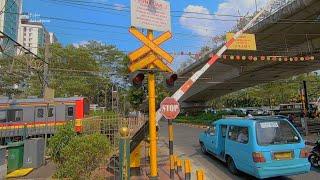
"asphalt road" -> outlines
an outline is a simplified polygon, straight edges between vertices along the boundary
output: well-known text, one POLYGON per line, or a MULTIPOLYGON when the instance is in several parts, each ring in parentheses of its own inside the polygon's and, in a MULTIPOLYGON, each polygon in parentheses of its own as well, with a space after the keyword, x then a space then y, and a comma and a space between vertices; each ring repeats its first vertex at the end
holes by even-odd
MULTIPOLYGON (((230 173, 224 163, 212 156, 202 154, 198 140, 198 136, 200 132, 204 131, 203 129, 197 128, 188 127, 174 124, 174 153, 179 156, 183 158, 187 158, 191 160, 192 164, 192 172, 196 169, 202 168, 206 173, 206 179, 211 180, 226 180, 233 179, 237 180, 250 179, 256 179, 252 177, 243 173, 240 174, 240 176, 235 176, 230 173)), ((320 170, 313 169, 310 173, 292 176, 286 177, 271 178, 273 179, 282 180, 320 180, 320 170)), ((164 141, 167 140, 168 135, 167 128, 167 122, 160 122, 160 140, 164 141)))

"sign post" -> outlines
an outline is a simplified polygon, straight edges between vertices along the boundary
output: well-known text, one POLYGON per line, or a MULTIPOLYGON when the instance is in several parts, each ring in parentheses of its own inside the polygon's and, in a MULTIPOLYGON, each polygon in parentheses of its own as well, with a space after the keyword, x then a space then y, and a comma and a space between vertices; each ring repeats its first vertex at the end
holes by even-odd
POLYGON ((168 127, 169 145, 169 151, 170 169, 170 179, 173 179, 174 177, 174 166, 173 147, 173 129, 172 120, 175 119, 180 112, 180 106, 178 102, 173 98, 169 97, 167 97, 161 102, 160 107, 160 111, 163 116, 168 120, 168 127))
POLYGON ((172 63, 173 57, 167 52, 162 49, 160 45, 172 37, 171 30, 170 3, 163 0, 131 0, 131 27, 128 31, 144 45, 128 55, 131 63, 129 67, 129 71, 132 72, 138 71, 142 69, 147 70, 148 74, 148 84, 149 106, 149 128, 150 150, 150 179, 158 179, 157 164, 157 141, 156 126, 155 85, 155 72, 156 68, 164 72, 172 72, 171 68, 166 63, 172 63), (155 39, 153 36, 153 31, 158 31, 165 32, 155 39), (137 29, 136 27, 148 30, 146 36, 137 29))

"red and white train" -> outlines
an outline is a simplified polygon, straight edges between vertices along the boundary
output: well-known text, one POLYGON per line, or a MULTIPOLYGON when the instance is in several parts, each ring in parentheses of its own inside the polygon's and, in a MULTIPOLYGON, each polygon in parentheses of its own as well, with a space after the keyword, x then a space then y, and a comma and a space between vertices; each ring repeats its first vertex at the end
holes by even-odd
POLYGON ((72 97, 70 98, 55 98, 51 100, 39 99, 40 98, 32 99, 0 99, 0 138, 5 138, 9 137, 22 136, 23 130, 27 126, 28 134, 29 135, 52 134, 56 128, 52 128, 63 124, 67 121, 74 120, 75 124, 75 130, 80 133, 82 129, 82 120, 89 112, 90 105, 87 99, 83 97, 72 97))

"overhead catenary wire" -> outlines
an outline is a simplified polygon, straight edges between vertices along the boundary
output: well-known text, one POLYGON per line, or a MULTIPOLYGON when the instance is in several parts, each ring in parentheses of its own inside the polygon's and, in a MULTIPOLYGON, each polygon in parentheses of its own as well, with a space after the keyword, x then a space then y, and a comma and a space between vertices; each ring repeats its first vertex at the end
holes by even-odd
MULTIPOLYGON (((95 7, 102 8, 106 6, 112 8, 112 10, 120 11, 124 12, 128 12, 130 11, 130 7, 122 4, 120 4, 117 6, 116 4, 112 4, 100 2, 94 2, 79 0, 46 0, 48 1, 69 3, 73 4, 82 5, 90 7, 95 7), (103 6, 96 6, 97 4, 103 6), (90 4, 94 4, 95 5, 90 5, 90 4)), ((186 11, 172 10, 169 12, 173 13, 177 13, 194 14, 201 15, 214 16, 218 16, 235 17, 245 17, 245 16, 229 14, 225 14, 209 13, 204 13, 198 12, 186 11)))
MULTIPOLYGON (((114 4, 94 2, 85 1, 81 0, 46 0, 48 1, 60 3, 65 4, 70 4, 87 7, 92 7, 109 10, 124 12, 129 13, 131 8, 122 4, 118 6, 117 6, 114 4), (101 6, 97 6, 98 3, 101 6)), ((172 10, 171 13, 178 13, 176 12, 184 13, 184 14, 179 16, 173 15, 171 16, 174 17, 180 17, 197 19, 225 21, 238 21, 238 19, 221 19, 213 18, 201 17, 189 16, 185 16, 185 14, 193 14, 207 16, 224 16, 228 17, 245 18, 250 18, 249 16, 245 16, 229 14, 222 14, 210 13, 192 12, 184 11, 172 10)), ((301 20, 304 22, 310 22, 307 20, 301 20)), ((287 19, 283 19, 281 20, 285 20, 287 19)), ((293 22, 295 21, 289 20, 293 22)), ((316 22, 318 22, 317 19, 316 22)))
MULTIPOLYGON (((239 21, 236 19, 226 19, 212 18, 204 17, 188 16, 184 15, 180 16, 175 15, 171 15, 171 17, 177 18, 184 17, 182 18, 193 19, 200 19, 204 20, 221 21, 239 21)), ((78 5, 83 6, 84 6, 83 9, 91 10, 95 11, 97 10, 89 9, 87 5, 80 4, 67 2, 62 0, 62 4, 64 3, 65 5, 72 6, 69 4, 72 4, 76 6, 78 5)), ((120 11, 128 13, 131 11, 129 10, 124 10, 108 8, 96 6, 92 6, 90 7, 95 7, 101 9, 107 9, 116 11, 120 11)), ((50 0, 53 1, 61 2, 61 1, 55 0, 50 0)), ((231 17, 230 15, 229 17, 231 17)))

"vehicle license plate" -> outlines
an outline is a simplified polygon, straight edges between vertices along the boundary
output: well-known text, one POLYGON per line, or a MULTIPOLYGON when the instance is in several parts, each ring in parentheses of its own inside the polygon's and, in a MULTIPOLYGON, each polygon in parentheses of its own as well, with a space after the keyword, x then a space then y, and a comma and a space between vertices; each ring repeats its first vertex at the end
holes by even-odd
POLYGON ((274 153, 274 156, 273 156, 275 160, 285 160, 292 159, 292 152, 278 152, 274 153))

